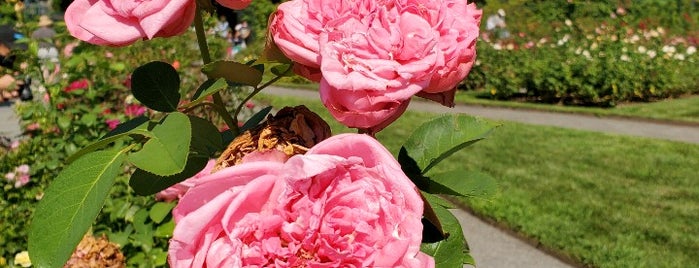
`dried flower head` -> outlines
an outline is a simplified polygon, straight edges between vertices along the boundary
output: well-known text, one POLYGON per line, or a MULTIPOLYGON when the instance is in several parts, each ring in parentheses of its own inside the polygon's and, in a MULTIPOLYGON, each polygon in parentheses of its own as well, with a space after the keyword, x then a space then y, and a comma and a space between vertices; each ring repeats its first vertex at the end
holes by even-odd
POLYGON ((286 107, 282 109, 274 116, 270 115, 266 121, 255 128, 244 132, 232 141, 227 148, 218 159, 212 172, 241 163, 248 154, 255 152, 266 153, 275 150, 284 154, 287 158, 297 154, 303 154, 310 148, 321 141, 331 136, 330 128, 324 120, 304 106, 297 106, 295 107, 286 107))
POLYGON ((113 243, 109 242, 104 234, 100 237, 96 237, 91 234, 86 234, 80 242, 68 261, 64 267, 101 267, 118 268, 125 267, 125 257, 119 249, 119 246, 113 243))

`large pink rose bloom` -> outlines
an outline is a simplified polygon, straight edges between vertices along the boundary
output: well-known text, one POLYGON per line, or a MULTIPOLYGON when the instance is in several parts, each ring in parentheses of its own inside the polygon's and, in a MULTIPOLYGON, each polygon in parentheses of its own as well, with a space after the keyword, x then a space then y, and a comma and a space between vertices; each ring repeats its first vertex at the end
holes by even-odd
POLYGON ((122 46, 128 45, 142 39, 151 39, 157 37, 169 37, 181 34, 190 26, 194 18, 196 1, 190 0, 164 0, 160 1, 152 0, 75 0, 67 9, 64 17, 69 33, 79 39, 97 45, 122 46))
POLYGON ((169 250, 169 262, 172 267, 409 267, 434 267, 434 259, 419 251, 421 239, 423 203, 414 184, 402 172, 398 163, 382 145, 368 136, 359 134, 347 134, 332 137, 314 146, 307 154, 294 156, 286 162, 250 162, 227 168, 201 179, 181 200, 173 212, 176 224, 169 250))
POLYGON ((452 106, 455 87, 467 74, 475 58, 475 42, 478 32, 480 13, 473 4, 466 4, 466 0, 453 0, 433 1, 426 0, 360 1, 294 0, 280 5, 271 25, 271 32, 278 47, 287 57, 296 62, 295 71, 313 80, 320 80, 320 90, 321 100, 335 118, 347 126, 364 129, 370 132, 377 132, 392 122, 404 112, 411 97, 415 94, 452 106))

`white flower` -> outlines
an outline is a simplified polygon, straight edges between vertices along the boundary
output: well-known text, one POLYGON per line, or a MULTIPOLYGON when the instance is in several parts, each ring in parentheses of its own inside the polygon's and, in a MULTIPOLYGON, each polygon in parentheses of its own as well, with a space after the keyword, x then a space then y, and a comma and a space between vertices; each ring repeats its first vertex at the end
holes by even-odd
POLYGON ((640 39, 639 35, 635 34, 632 37, 631 35, 630 43, 635 43, 639 41, 640 39))
POLYGON ((629 56, 625 55, 627 54, 622 54, 624 55, 621 55, 620 60, 623 61, 629 62, 631 61, 629 56))
POLYGON ((16 254, 14 260, 14 264, 23 267, 29 267, 32 265, 30 259, 29 260, 29 255, 27 251, 23 251, 21 252, 16 254))
POLYGON ((565 25, 571 27, 572 25, 572 21, 570 19, 566 19, 565 21, 565 25))
POLYGON ((496 43, 492 45, 493 49, 497 50, 501 50, 502 48, 502 46, 498 43, 496 43))
POLYGON ((593 42, 590 47, 591 50, 594 50, 598 48, 598 46, 597 42, 593 42))
POLYGON ((697 50, 695 46, 689 46, 688 48, 687 46, 686 53, 687 55, 691 55, 695 53, 696 53, 697 50))
POLYGON ((586 57, 588 59, 592 59, 591 56, 590 52, 588 50, 584 50, 582 53, 582 55, 586 57))
POLYGON ((647 51, 647 49, 643 46, 639 46, 637 49, 639 53, 646 53, 647 51))
POLYGON ((675 54, 673 57, 673 58, 681 61, 685 60, 685 58, 684 54, 675 54))
POLYGON ((676 52, 676 48, 673 46, 666 45, 662 47, 662 51, 667 54, 672 54, 676 52))
POLYGON ((578 47, 575 52, 576 55, 580 55, 582 52, 582 48, 578 47))
POLYGON ((510 43, 506 45, 506 49, 509 50, 514 50, 515 46, 514 48, 514 44, 510 43))
POLYGON ((657 54, 655 50, 649 50, 648 49, 647 54, 651 59, 655 58, 657 54))
POLYGON ((660 27, 659 27, 655 30, 660 34, 664 34, 665 32, 664 28, 660 27))

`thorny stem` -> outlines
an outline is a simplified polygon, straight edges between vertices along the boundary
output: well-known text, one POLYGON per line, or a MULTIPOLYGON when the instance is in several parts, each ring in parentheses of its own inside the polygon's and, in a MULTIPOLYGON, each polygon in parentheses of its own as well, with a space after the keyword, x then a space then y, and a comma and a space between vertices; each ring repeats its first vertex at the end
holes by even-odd
MULTIPOLYGON (((195 14, 194 24, 198 43, 204 65, 205 65, 211 62, 211 58, 208 47, 204 30, 203 23, 201 7, 197 6, 195 14)), ((219 92, 216 92, 213 96, 213 100, 215 105, 211 105, 222 118, 234 135, 238 134, 239 130, 236 117, 232 117, 225 107, 225 105, 219 92)))

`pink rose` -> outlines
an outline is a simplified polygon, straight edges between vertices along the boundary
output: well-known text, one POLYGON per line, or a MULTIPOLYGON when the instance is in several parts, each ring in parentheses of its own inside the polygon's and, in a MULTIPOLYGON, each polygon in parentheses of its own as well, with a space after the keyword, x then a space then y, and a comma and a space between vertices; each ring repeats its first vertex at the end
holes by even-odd
POLYGON ((122 46, 128 45, 142 39, 151 39, 157 37, 169 37, 181 34, 190 26, 194 18, 196 1, 188 0, 143 1, 137 0, 75 0, 68 8, 65 13, 65 21, 70 34, 79 39, 97 45, 122 46))
POLYGON ((468 74, 475 61, 476 55, 476 43, 479 32, 479 28, 482 11, 477 9, 475 3, 468 4, 464 1, 454 0, 444 1, 420 1, 433 6, 427 8, 434 12, 425 17, 440 34, 438 45, 438 63, 431 78, 429 86, 423 89, 418 96, 439 102, 444 105, 453 107, 454 94, 457 86, 468 74))
POLYGON ((128 104, 124 109, 124 114, 128 117, 136 117, 141 115, 145 113, 146 111, 146 107, 141 105, 135 104, 128 104))
POLYGON ((363 129, 371 133, 379 131, 399 117, 406 108, 411 97, 417 95, 452 106, 455 87, 467 74, 475 60, 475 46, 480 18, 480 11, 472 4, 467 4, 465 0, 445 0, 441 1, 413 0, 373 1, 365 0, 349 2, 343 1, 293 0, 280 4, 271 24, 270 30, 276 44, 283 53, 296 63, 294 71, 312 80, 320 78, 320 93, 322 101, 336 119, 347 126, 363 129))
POLYGON ((199 180, 180 201, 173 213, 176 225, 169 249, 169 262, 172 267, 410 267, 434 267, 434 259, 419 251, 421 242, 423 202, 415 186, 402 172, 398 163, 382 145, 367 135, 345 134, 332 137, 316 145, 303 155, 292 156, 286 163, 261 161, 245 163, 224 169, 199 180))
POLYGON ((72 82, 62 90, 67 93, 77 90, 85 89, 89 88, 90 84, 89 80, 85 78, 83 78, 72 82))
POLYGON ((241 10, 249 6, 252 1, 253 0, 216 0, 218 3, 222 5, 231 9, 237 10, 241 10))
POLYGON ((120 120, 118 119, 108 119, 104 121, 107 125, 109 130, 113 130, 120 124, 120 120))
POLYGON ((155 195, 156 200, 161 201, 170 202, 174 200, 179 199, 192 187, 194 186, 194 182, 195 180, 206 176, 210 174, 217 160, 213 159, 208 161, 206 166, 199 172, 192 177, 174 185, 160 192, 155 195))

